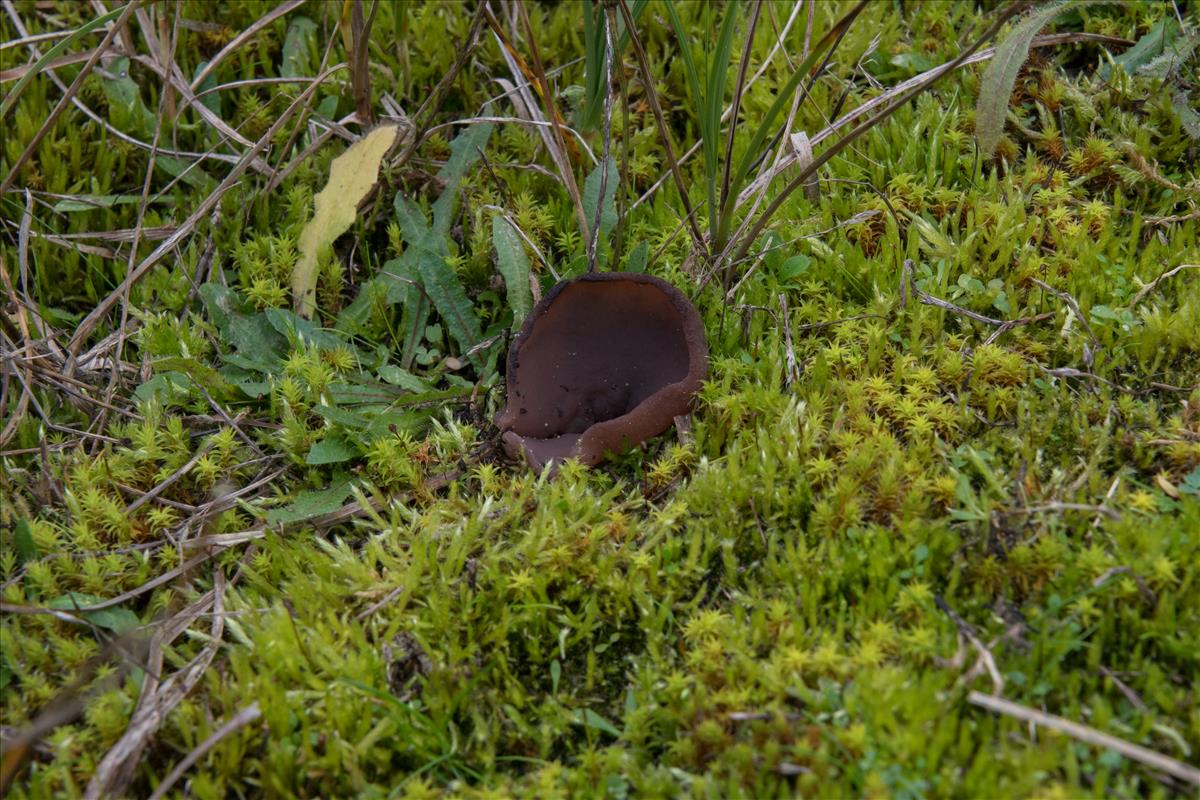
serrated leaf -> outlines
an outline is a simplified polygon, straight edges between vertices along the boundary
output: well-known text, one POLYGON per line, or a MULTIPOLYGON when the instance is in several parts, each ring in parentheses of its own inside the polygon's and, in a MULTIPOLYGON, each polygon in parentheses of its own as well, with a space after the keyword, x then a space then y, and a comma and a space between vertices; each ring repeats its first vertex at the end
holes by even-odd
POLYGON ((521 238, 506 219, 498 215, 493 218, 493 244, 496 250, 497 266, 504 279, 508 303, 513 312, 514 326, 519 326, 532 309, 532 295, 529 282, 530 266, 521 238))
POLYGON ((339 436, 334 434, 313 445, 307 454, 306 463, 312 465, 319 465, 344 462, 358 457, 359 450, 339 436))
POLYGON ((173 404, 186 402, 191 397, 190 384, 190 379, 182 373, 171 371, 159 373, 137 387, 134 391, 134 395, 140 402, 153 402, 163 407, 167 407, 173 404))
POLYGON ((458 185, 466 172, 480 157, 494 126, 490 123, 470 125, 451 142, 451 156, 436 175, 445 182, 445 188, 432 208, 432 233, 442 239, 448 234, 458 196, 458 185))
MULTIPOLYGON (((1119 56, 1112 58, 1112 63, 1121 66, 1126 74, 1132 74, 1139 68, 1164 52, 1164 48, 1170 44, 1179 34, 1179 23, 1171 16, 1164 16, 1149 29, 1138 41, 1119 56)), ((1111 73, 1111 65, 1105 62, 1100 69, 1100 76, 1107 81, 1111 73)))
POLYGON ((976 109, 975 134, 981 153, 984 157, 991 157, 1002 135, 1014 85, 1020 69, 1026 60, 1032 40, 1042 28, 1069 7, 1067 0, 1054 0, 1031 11, 1020 20, 1005 39, 995 49, 995 53, 983 75, 976 109))
POLYGON ((313 406, 312 411, 327 420, 351 429, 358 429, 365 428, 369 421, 366 417, 358 413, 346 409, 322 405, 313 406))
POLYGON ((1189 106, 1186 94, 1181 91, 1174 95, 1172 103, 1172 109, 1178 117, 1185 132, 1193 139, 1200 140, 1200 115, 1189 106))
POLYGON ((226 400, 237 396, 237 388, 214 368, 195 359, 172 356, 155 360, 153 364, 155 372, 172 371, 183 373, 217 400, 226 400))
POLYGON ((430 391, 431 387, 424 381, 406 370, 394 365, 387 364, 379 368, 378 372, 381 379, 391 384, 413 392, 421 393, 430 391))
POLYGON ((394 125, 383 125, 376 128, 331 162, 329 182, 314 199, 315 213, 301 233, 298 244, 300 255, 292 275, 293 300, 298 314, 308 319, 316 311, 315 296, 318 273, 318 259, 322 250, 328 247, 351 226, 356 216, 358 206, 375 185, 383 158, 396 141, 399 128, 394 125))
POLYGON ((70 592, 47 602, 47 607, 68 612, 78 613, 93 625, 119 633, 138 627, 141 623, 136 614, 127 608, 119 606, 91 611, 76 611, 101 602, 102 598, 93 595, 76 592, 70 592))
POLYGON ((287 339, 301 341, 307 346, 329 350, 349 346, 336 335, 293 313, 284 309, 270 308, 263 313, 272 328, 287 339))
MULTIPOLYGON (((463 352, 467 351, 482 339, 480 322, 459 278, 443 257, 425 249, 417 254, 417 267, 423 286, 446 325, 450 333, 463 352)), ((483 360, 477 353, 469 358, 478 368, 483 360)))
POLYGON ((292 503, 285 507, 271 510, 267 513, 267 521, 269 525, 288 525, 337 511, 351 494, 351 481, 347 478, 343 478, 324 490, 300 492, 292 503))
MULTIPOLYGON (((437 243, 431 235, 431 230, 428 221, 417 205, 402 194, 398 192, 394 201, 394 208, 398 224, 403 240, 410 246, 437 249, 437 243)), ((444 249, 444 241, 438 240, 444 249)))
MULTIPOLYGON (((600 195, 601 182, 604 178, 604 194, 600 222, 600 231, 601 241, 615 225, 617 221, 615 202, 615 194, 619 178, 615 159, 610 156, 607 160, 596 166, 586 179, 582 196, 585 218, 589 227, 594 224, 600 195)), ((584 236, 590 236, 589 231, 584 231, 584 236)))
POLYGON ((1143 66, 1137 69, 1137 75, 1165 80, 1175 75, 1192 54, 1200 40, 1197 36, 1193 35, 1185 39, 1181 39, 1170 45, 1159 55, 1143 66))

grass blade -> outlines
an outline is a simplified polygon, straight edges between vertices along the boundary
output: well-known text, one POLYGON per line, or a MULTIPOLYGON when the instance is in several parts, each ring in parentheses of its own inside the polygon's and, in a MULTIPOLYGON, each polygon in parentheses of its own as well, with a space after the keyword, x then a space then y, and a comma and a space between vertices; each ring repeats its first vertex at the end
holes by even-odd
POLYGON ((826 51, 831 49, 843 36, 857 17, 867 5, 867 0, 861 0, 833 26, 812 48, 808 56, 803 60, 763 117, 759 126, 756 130, 745 153, 732 177, 730 195, 736 197, 750 172, 753 165, 772 131, 776 121, 790 101, 800 83, 826 51))
POLYGON ((6 116, 29 83, 45 68, 47 64, 65 52, 94 30, 105 25, 121 16, 128 6, 121 6, 86 23, 46 51, 25 73, 0 104, 0 119, 6 116))

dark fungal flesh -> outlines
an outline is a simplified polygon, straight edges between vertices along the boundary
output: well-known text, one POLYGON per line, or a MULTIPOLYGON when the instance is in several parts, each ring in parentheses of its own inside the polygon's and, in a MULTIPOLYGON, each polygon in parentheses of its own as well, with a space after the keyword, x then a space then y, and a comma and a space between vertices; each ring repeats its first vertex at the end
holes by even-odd
POLYGON ((707 351, 702 324, 693 306, 674 286, 651 276, 635 273, 592 273, 560 284, 547 294, 530 315, 509 350, 507 405, 496 419, 509 455, 527 460, 536 470, 570 457, 592 466, 611 453, 622 451, 666 430, 677 416, 688 412, 707 370, 707 351))

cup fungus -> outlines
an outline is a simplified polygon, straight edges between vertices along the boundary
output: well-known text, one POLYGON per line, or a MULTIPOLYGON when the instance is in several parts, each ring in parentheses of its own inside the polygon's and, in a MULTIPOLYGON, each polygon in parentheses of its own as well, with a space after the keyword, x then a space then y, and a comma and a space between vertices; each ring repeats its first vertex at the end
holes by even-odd
POLYGON ((707 371, 707 347, 702 323, 694 307, 677 288, 655 277, 637 273, 592 273, 558 284, 535 307, 510 347, 507 364, 507 404, 496 420, 508 455, 524 459, 536 470, 572 457, 587 465, 597 464, 607 455, 625 450, 665 431, 677 416, 687 413, 707 371))

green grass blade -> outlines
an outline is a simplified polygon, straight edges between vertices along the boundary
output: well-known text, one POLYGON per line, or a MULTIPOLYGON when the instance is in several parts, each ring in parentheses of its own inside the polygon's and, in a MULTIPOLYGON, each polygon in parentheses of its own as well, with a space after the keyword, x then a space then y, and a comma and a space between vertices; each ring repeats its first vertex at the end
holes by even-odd
POLYGON ((27 85, 41 72, 50 61, 61 55, 87 35, 98 28, 120 17, 128 6, 121 6, 86 23, 44 53, 19 80, 0 105, 0 118, 5 117, 27 85))
MULTIPOLYGON (((738 196, 754 162, 760 153, 785 107, 789 104, 800 83, 823 56, 845 32, 867 5, 866 0, 861 1, 837 22, 813 47, 807 58, 800 64, 783 88, 777 93, 776 98, 758 126, 731 180, 730 197, 738 196)), ((732 206, 728 212, 731 217, 733 210, 732 206)))
MULTIPOLYGON (((725 85, 729 67, 738 13, 736 3, 727 7, 718 39, 717 49, 709 66, 707 89, 704 99, 703 135, 703 147, 705 158, 709 210, 710 230, 713 240, 717 239, 720 217, 717 192, 719 144, 725 85)), ((737 124, 735 119, 730 119, 731 127, 737 124)))
MULTIPOLYGON (((684 64, 693 103, 698 106, 703 103, 704 96, 700 76, 688 43, 690 39, 676 10, 674 0, 668 0, 665 5, 679 44, 679 51, 683 57, 684 64)), ((701 137, 704 144, 702 148, 706 177, 711 188, 715 188, 716 165, 714 148, 711 154, 708 146, 712 137, 708 128, 706 113, 701 109, 698 113, 701 137)))

